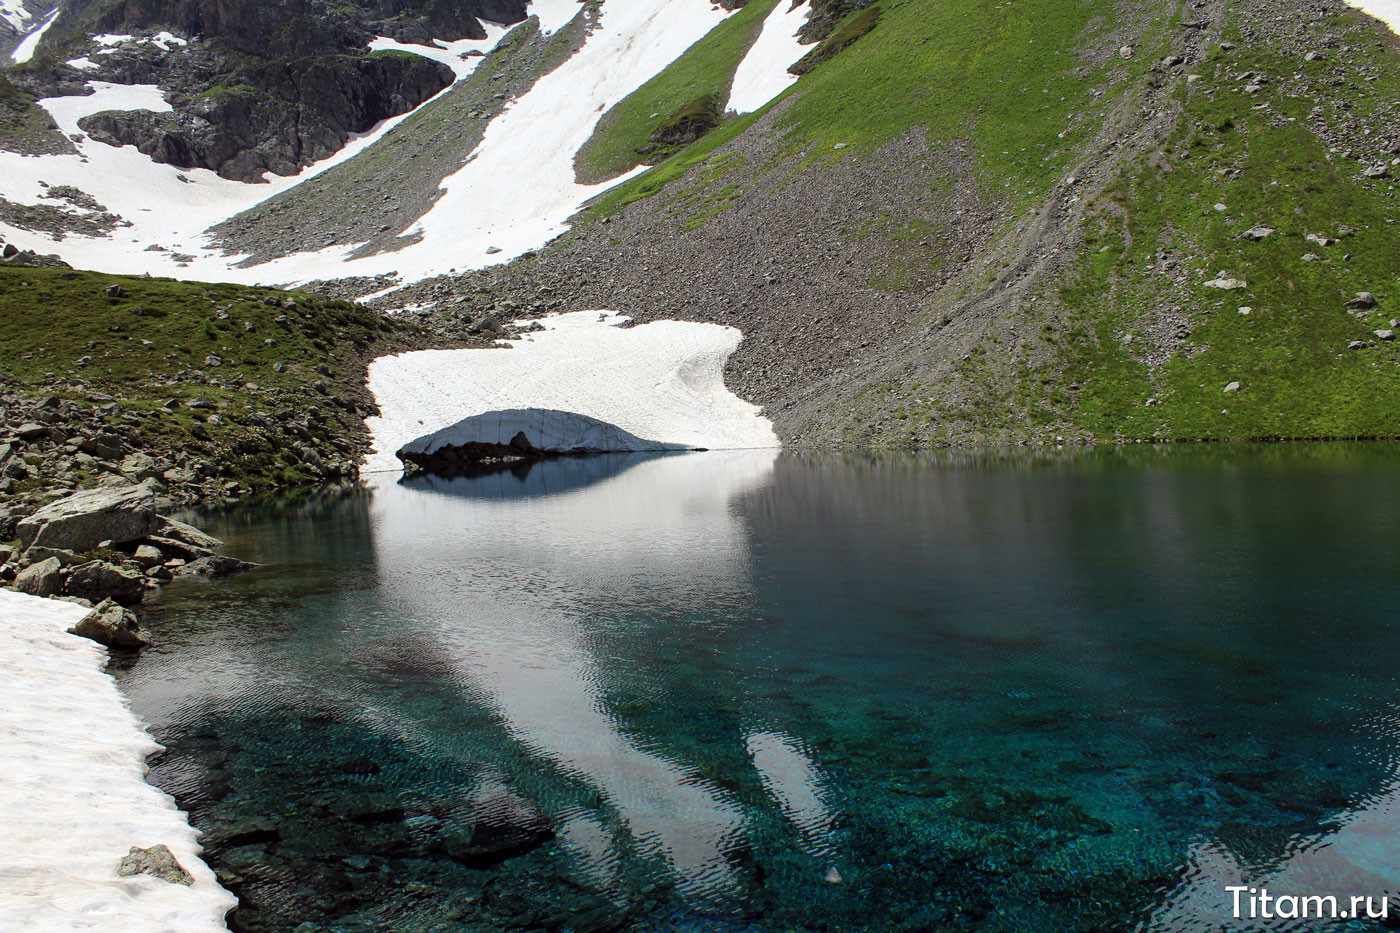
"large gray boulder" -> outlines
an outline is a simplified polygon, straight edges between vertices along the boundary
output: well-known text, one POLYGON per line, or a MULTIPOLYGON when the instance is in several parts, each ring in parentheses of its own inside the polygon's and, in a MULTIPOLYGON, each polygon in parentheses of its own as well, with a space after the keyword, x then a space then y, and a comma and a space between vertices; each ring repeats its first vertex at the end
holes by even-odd
POLYGON ((156 537, 177 541, 205 551, 212 551, 224 546, 222 541, 188 524, 160 516, 157 521, 157 527, 149 534, 156 537))
POLYGON ((148 635, 140 626, 139 621, 134 614, 110 599, 101 602, 68 632, 72 634, 91 639, 109 648, 131 651, 138 650, 150 643, 148 635))
POLYGON ((15 581, 14 588, 19 592, 34 596, 43 597, 51 596, 58 592, 62 585, 62 564, 58 558, 52 557, 32 565, 20 572, 15 581))
POLYGON ((98 602, 109 599, 126 606, 138 605, 144 596, 145 586, 141 575, 121 567, 102 561, 92 561, 73 568, 64 590, 65 594, 98 602))
POLYGON ((49 504, 18 523, 17 533, 24 547, 38 546, 82 552, 91 550, 104 541, 123 543, 143 538, 154 530, 158 523, 154 491, 146 486, 108 487, 79 491, 49 504))

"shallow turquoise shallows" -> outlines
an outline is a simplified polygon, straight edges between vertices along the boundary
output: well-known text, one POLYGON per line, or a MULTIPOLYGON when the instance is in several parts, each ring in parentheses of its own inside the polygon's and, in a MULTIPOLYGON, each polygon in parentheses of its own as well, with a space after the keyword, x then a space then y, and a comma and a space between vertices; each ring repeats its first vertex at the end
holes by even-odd
POLYGON ((223 583, 172 585, 145 614, 161 644, 120 676, 135 709, 169 750, 151 771, 206 834, 209 861, 243 902, 230 919, 234 930, 417 931, 1159 931, 1391 929, 1381 920, 1264 919, 1246 891, 1235 914, 1230 885, 1290 896, 1369 896, 1377 914, 1400 884, 1400 448, 1389 445, 1147 448, 1033 456, 818 457, 757 451, 563 460, 475 478, 380 481, 371 490, 239 507, 199 520, 261 569, 223 583))

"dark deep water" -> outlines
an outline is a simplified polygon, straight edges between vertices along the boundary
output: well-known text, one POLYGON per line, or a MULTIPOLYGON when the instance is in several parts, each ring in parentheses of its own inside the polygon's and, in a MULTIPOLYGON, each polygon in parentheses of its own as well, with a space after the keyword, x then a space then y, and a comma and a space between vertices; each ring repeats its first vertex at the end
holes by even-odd
POLYGON ((172 586, 144 616, 161 640, 121 681, 137 712, 169 749, 151 771, 206 834, 207 858, 241 899, 234 930, 463 931, 1384 930, 1378 922, 1233 921, 1224 885, 1244 882, 1284 894, 1387 895, 1400 888, 1400 449, 1389 444, 1145 449, 1039 457, 820 458, 754 453, 557 461, 529 471, 241 507, 199 521, 262 569, 222 584, 172 586))

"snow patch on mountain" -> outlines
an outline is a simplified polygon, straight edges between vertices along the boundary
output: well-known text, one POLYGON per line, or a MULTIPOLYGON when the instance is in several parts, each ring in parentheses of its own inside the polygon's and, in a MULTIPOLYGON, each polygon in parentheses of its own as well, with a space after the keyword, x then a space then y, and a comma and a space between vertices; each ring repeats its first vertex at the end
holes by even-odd
POLYGON ((30 31, 16 47, 10 56, 13 62, 20 64, 31 61, 41 40, 60 15, 60 9, 55 8, 41 25, 30 31))
POLYGON ((32 15, 26 8, 22 0, 0 0, 0 21, 6 24, 16 34, 22 34, 26 31, 28 22, 32 19, 32 15))
POLYGON ((374 51, 400 51, 422 56, 445 64, 454 71, 455 81, 460 81, 474 73, 482 60, 482 56, 493 49, 503 36, 513 28, 490 23, 482 23, 488 37, 482 40, 469 39, 452 42, 437 40, 437 44, 431 46, 403 43, 388 37, 376 37, 368 45, 374 51), (483 55, 470 55, 474 51, 483 55))
MULTIPOLYGON (((99 203, 128 222, 107 237, 68 236, 56 242, 49 235, 0 224, 5 241, 41 253, 57 252, 74 266, 102 271, 222 280, 238 279, 227 267, 240 257, 229 257, 203 244, 203 230, 358 155, 411 114, 389 119, 365 134, 354 137, 339 152, 293 177, 268 176, 267 184, 247 184, 226 179, 207 169, 186 170, 153 161, 131 146, 117 148, 88 139, 77 125, 84 116, 106 110, 168 112, 172 109, 155 85, 119 85, 97 81, 88 83, 93 95, 40 99, 63 134, 77 136, 77 154, 33 158, 0 149, 0 197, 20 204, 37 204, 50 186, 71 185, 93 196, 99 203)), ((258 276, 244 274, 240 280, 251 281, 258 276)))
POLYGON ((742 114, 758 110, 798 79, 786 70, 806 52, 797 35, 807 20, 810 10, 804 0, 795 5, 789 0, 779 0, 778 4, 765 20, 761 33, 736 70, 727 109, 742 114))
POLYGON ((1400 0, 1346 0, 1350 5, 1386 23, 1394 33, 1400 34, 1400 0))
MULTIPOLYGON (((333 246, 246 268, 237 267, 245 255, 227 255, 209 244, 206 229, 355 155, 411 114, 388 120, 328 159, 292 177, 267 176, 267 184, 251 185, 224 179, 206 170, 185 170, 154 162, 132 147, 116 148, 87 139, 76 124, 83 116, 106 110, 171 110, 155 87, 89 83, 95 94, 40 100, 64 134, 77 137, 78 155, 26 157, 0 150, 0 196, 19 204, 37 204, 48 186, 71 185, 90 194, 125 222, 106 237, 55 236, 0 224, 0 236, 22 249, 55 254, 76 266, 104 271, 291 286, 318 279, 396 273, 408 283, 453 269, 471 269, 502 263, 541 246, 566 229, 568 219, 590 199, 631 174, 594 187, 576 184, 572 159, 606 111, 678 57, 730 14, 726 10, 690 0, 605 2, 581 50, 493 119, 478 147, 444 183, 444 194, 404 237, 413 243, 401 250, 351 260, 356 246, 333 246)), ((509 30, 489 23, 487 40, 412 46, 381 37, 372 47, 405 51, 447 62, 459 78, 469 75, 482 58, 463 53, 489 50, 509 30)), ((557 31, 581 13, 576 0, 540 0, 529 7, 546 32, 557 31)), ((118 33, 93 37, 103 48, 74 67, 85 68, 99 56, 129 42, 148 42, 175 49, 186 40, 164 33, 142 39, 118 33)))
POLYGON ((724 386, 723 367, 743 339, 739 330, 712 324, 663 321, 622 328, 629 318, 610 312, 586 311, 553 316, 541 322, 546 329, 513 342, 510 349, 473 349, 412 352, 373 361, 367 380, 381 414, 366 420, 375 442, 365 471, 395 471, 402 468, 394 453, 409 442, 486 412, 517 409, 543 409, 573 412, 591 417, 649 441, 692 448, 725 449, 774 448, 780 441, 759 408, 737 397, 724 386))

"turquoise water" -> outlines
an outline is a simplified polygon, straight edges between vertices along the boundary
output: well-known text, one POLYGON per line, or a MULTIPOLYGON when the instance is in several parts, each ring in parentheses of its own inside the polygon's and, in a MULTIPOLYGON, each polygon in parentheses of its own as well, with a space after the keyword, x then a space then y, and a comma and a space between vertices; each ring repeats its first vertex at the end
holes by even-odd
POLYGON ((1400 892, 1400 449, 1388 445, 1155 448, 1032 457, 828 458, 743 452, 562 461, 473 479, 431 480, 238 508, 199 520, 262 569, 221 584, 172 586, 145 615, 161 643, 123 676, 123 689, 167 750, 151 771, 205 833, 209 860, 241 900, 232 929, 360 931, 1157 931, 1389 929, 1381 921, 1234 920, 1226 884, 1264 885, 1272 894, 1381 896, 1400 892))

